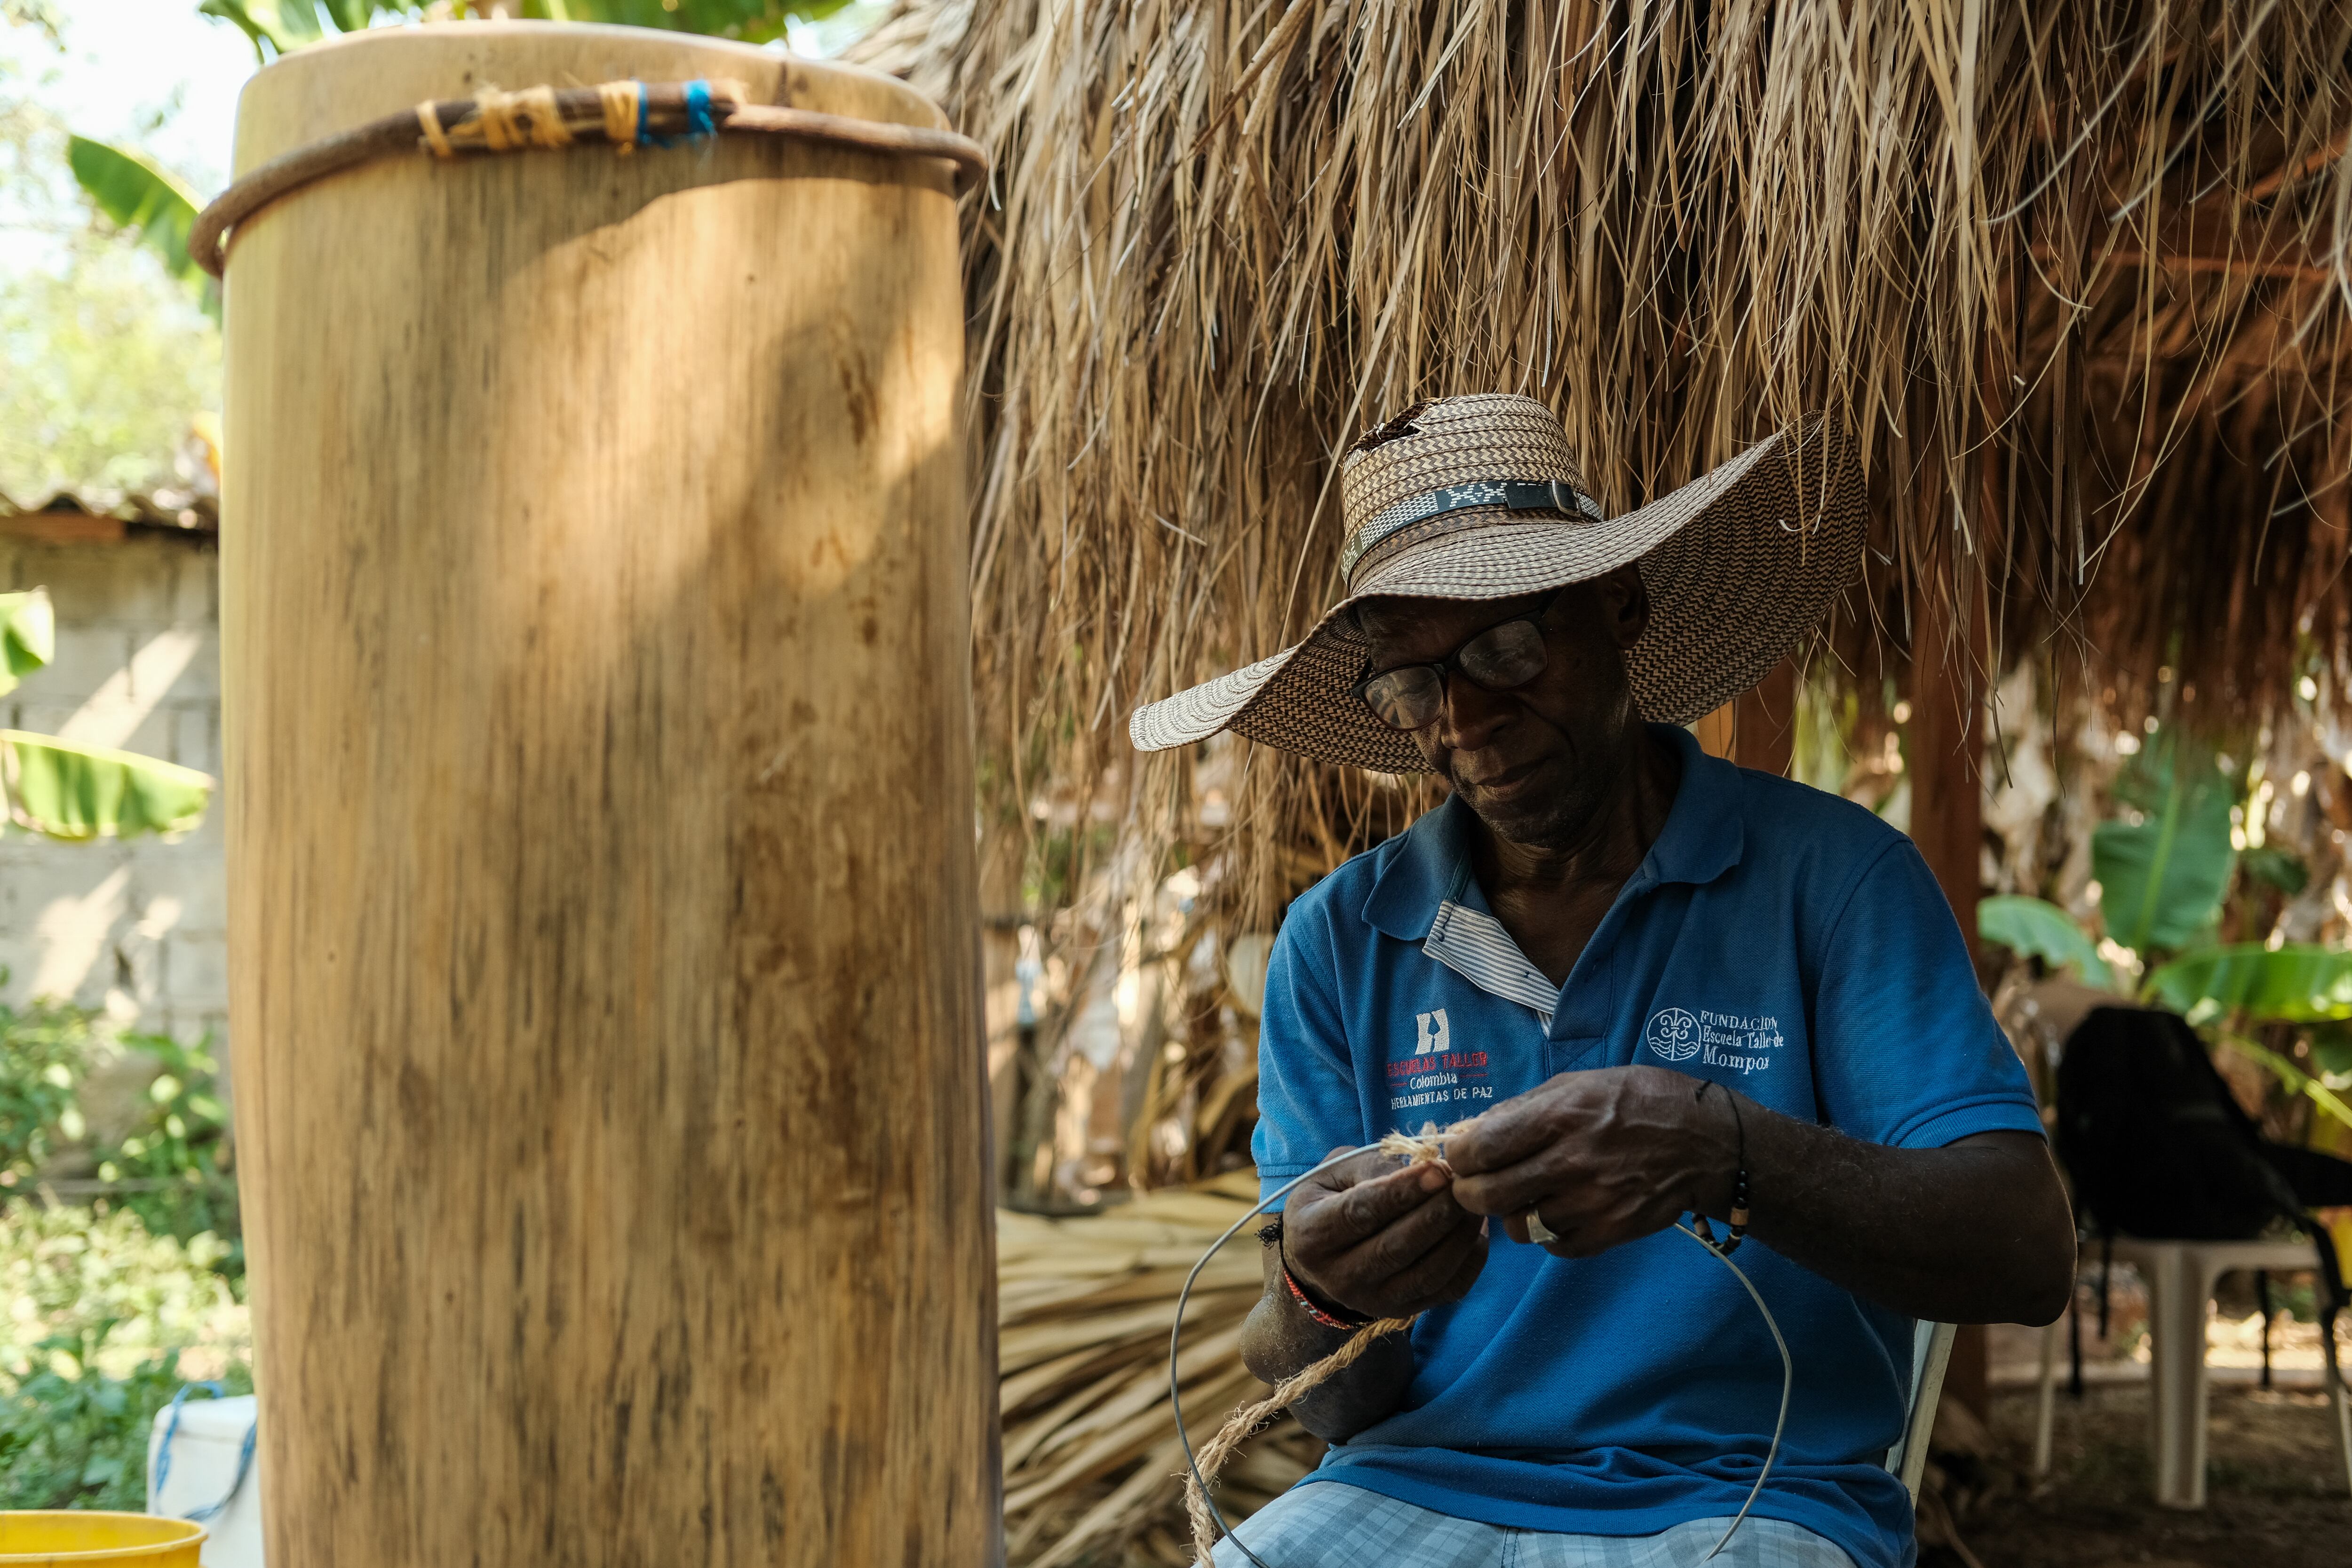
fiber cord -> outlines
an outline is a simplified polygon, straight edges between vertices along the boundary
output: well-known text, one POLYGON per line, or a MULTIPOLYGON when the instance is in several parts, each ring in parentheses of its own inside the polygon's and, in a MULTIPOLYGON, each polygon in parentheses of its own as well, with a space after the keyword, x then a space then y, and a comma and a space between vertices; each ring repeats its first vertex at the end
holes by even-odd
MULTIPOLYGON (((1215 1524, 1255 1568, 1272 1568, 1238 1537, 1223 1514, 1201 1469, 1183 1419, 1179 1366, 1182 1325, 1191 1293, 1202 1270, 1241 1229, 1306 1181, 1332 1167, 1380 1147, 1375 1143, 1339 1151, 1260 1199, 1209 1247, 1192 1268, 1179 1293, 1170 1342, 1169 1372, 1171 1411, 1190 1472, 1215 1524)), ((1703 1563, 1722 1552, 1750 1512, 1778 1458, 1793 1387, 1793 1360, 1774 1315, 1748 1277, 1718 1245, 1678 1220, 1672 1227, 1692 1239, 1727 1268, 1749 1295, 1773 1336, 1783 1364, 1783 1384, 1778 1415, 1763 1465, 1740 1510, 1703 1563)))

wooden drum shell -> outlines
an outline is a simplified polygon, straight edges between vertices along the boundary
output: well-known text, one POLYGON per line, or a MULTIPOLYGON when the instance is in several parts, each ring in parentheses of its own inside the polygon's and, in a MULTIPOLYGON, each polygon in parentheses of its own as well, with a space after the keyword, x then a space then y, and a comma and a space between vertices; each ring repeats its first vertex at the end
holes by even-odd
MULTIPOLYGON (((723 136, 623 155, 601 144, 464 159, 385 158, 295 192, 242 224, 229 245, 223 605, 235 1100, 254 1290, 270 1561, 352 1568, 622 1564, 980 1564, 998 1558, 993 1286, 977 972, 964 473, 956 419, 963 336, 950 168, 766 136, 723 136)), ((760 100, 908 124, 944 123, 920 97, 888 79, 703 38, 513 22, 385 29, 299 51, 257 75, 239 105, 238 171, 420 100, 551 83, 736 78, 760 100)))

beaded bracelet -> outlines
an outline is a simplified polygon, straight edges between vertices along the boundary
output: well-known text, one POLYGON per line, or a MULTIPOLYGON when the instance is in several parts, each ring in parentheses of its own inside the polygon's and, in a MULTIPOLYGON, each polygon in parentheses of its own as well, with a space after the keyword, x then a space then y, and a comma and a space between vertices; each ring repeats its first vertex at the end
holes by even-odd
POLYGON ((1360 1329, 1376 1321, 1370 1317, 1349 1313, 1345 1308, 1327 1309, 1311 1297, 1285 1265, 1282 1271, 1284 1280, 1292 1298, 1311 1319, 1327 1327, 1346 1331, 1360 1329))
POLYGON ((1283 1238, 1283 1215, 1278 1215, 1257 1233, 1261 1243, 1276 1248, 1277 1259, 1285 1284, 1294 1301, 1317 1322, 1330 1328, 1350 1331, 1365 1327, 1376 1319, 1354 1314, 1337 1305, 1328 1307, 1308 1293, 1288 1268, 1286 1258, 1281 1252, 1283 1238))
MULTIPOLYGON (((1717 1249, 1726 1256, 1738 1248, 1747 1233, 1750 1216, 1748 1173, 1745 1155, 1744 1119, 1737 1104, 1738 1096, 1726 1087, 1723 1092, 1734 1116, 1737 1141, 1734 1192, 1729 1211, 1729 1235, 1717 1249)), ((1705 1215, 1693 1214, 1702 1238, 1713 1243, 1713 1233, 1705 1215)), ((1720 1087, 1712 1080, 1703 1079, 1695 1094, 1695 1102, 1703 1100, 1707 1089, 1720 1087)))

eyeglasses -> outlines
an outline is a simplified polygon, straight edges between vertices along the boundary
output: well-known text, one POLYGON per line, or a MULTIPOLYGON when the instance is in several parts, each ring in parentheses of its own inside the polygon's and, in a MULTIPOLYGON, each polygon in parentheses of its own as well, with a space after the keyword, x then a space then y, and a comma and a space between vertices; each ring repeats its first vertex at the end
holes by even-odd
POLYGON ((1548 663, 1544 622, 1565 587, 1532 611, 1489 626, 1469 637, 1444 659, 1386 669, 1368 676, 1354 685, 1353 691, 1381 722, 1400 731, 1415 731, 1435 721, 1444 706, 1446 674, 1456 669, 1485 690, 1501 692, 1522 687, 1542 673, 1548 663))

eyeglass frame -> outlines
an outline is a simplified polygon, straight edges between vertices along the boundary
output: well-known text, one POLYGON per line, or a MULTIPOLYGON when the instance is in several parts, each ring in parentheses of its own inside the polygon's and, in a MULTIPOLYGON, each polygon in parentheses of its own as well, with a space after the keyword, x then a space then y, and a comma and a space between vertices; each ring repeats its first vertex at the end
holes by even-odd
POLYGON ((1387 730, 1409 734, 1443 714, 1448 675, 1457 671, 1480 689, 1496 693, 1520 689, 1536 680, 1549 666, 1549 630, 1546 619, 1572 584, 1556 588, 1540 605, 1527 612, 1494 622, 1467 636, 1441 659, 1412 662, 1369 671, 1349 688, 1358 701, 1387 730), (1534 623, 1545 652, 1545 663, 1515 685, 1499 688, 1487 686, 1459 663, 1463 650, 1495 631, 1523 622, 1534 623), (1418 668, 1436 670, 1440 685, 1439 712, 1423 725, 1403 730, 1388 722, 1368 699, 1367 690, 1371 682, 1390 675, 1418 668))

